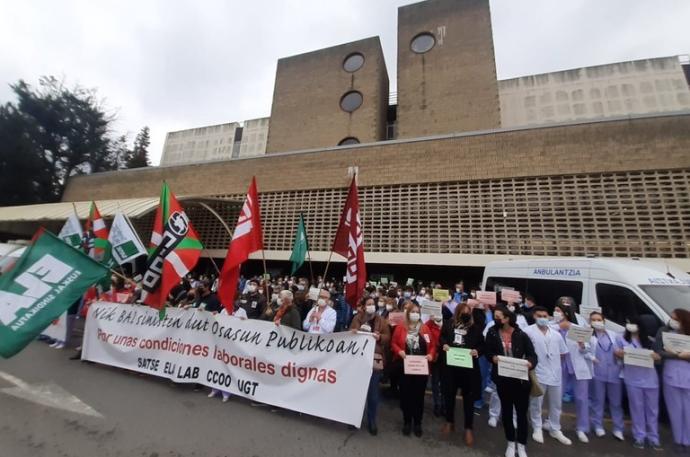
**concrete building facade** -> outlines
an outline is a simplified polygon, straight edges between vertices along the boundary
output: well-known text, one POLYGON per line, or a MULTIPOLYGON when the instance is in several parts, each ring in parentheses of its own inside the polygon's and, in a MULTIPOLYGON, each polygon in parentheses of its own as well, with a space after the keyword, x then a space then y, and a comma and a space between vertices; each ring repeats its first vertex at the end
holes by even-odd
POLYGON ((243 125, 239 151, 237 155, 233 155, 233 158, 242 157, 250 157, 263 155, 266 153, 266 149, 270 118, 258 118, 244 121, 243 125))
POLYGON ((200 127, 167 133, 160 165, 175 165, 198 162, 231 159, 236 134, 240 126, 237 122, 223 124, 200 127))
POLYGON ((617 63, 528 76, 499 81, 501 125, 507 127, 544 124, 631 115, 690 110, 690 80, 686 77, 680 56, 674 56, 617 63))

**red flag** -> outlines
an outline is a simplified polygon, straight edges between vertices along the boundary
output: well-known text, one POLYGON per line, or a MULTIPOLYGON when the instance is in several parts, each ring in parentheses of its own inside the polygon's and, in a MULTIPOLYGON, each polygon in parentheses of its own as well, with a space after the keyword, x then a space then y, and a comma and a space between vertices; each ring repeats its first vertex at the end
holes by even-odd
POLYGON ((253 177, 232 238, 219 280, 218 293, 221 302, 231 315, 234 310, 234 301, 238 284, 241 264, 246 261, 251 253, 263 249, 263 241, 260 214, 260 208, 255 177, 253 177))
POLYGON ((185 212, 166 183, 164 182, 162 188, 160 200, 155 216, 150 245, 146 271, 142 281, 142 300, 147 305, 160 310, 164 307, 169 292, 197 263, 203 248, 199 238, 185 212))
POLYGON ((355 177, 353 177, 334 242, 332 251, 339 254, 347 259, 346 282, 345 294, 347 303, 354 307, 366 286, 366 267, 364 253, 363 233, 361 225, 357 187, 355 177))

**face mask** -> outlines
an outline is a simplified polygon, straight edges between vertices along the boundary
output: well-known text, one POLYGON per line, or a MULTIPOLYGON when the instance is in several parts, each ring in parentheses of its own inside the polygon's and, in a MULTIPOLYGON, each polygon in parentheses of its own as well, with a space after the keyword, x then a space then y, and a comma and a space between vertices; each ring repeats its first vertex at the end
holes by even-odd
POLYGON ((415 323, 417 323, 420 319, 420 314, 416 312, 413 312, 409 314, 409 318, 410 322, 415 323))
POLYGON ((300 285, 297 285, 298 290, 303 291, 305 288, 306 287, 302 284, 298 284, 300 285))
POLYGON ((515 306, 511 304, 512 305, 508 305, 507 308, 509 311, 514 312, 515 310, 515 306))
POLYGON ((605 326, 604 322, 600 321, 593 321, 595 322, 591 322, 591 326, 595 329, 598 330, 602 330, 606 327, 605 326))
POLYGON ((669 327, 673 330, 677 331, 679 330, 681 326, 679 321, 674 319, 671 319, 669 322, 669 327))
POLYGON ((420 295, 424 295, 426 294, 426 290, 425 289, 421 289, 423 290, 420 290, 420 295))
POLYGON ((278 294, 272 294, 272 301, 277 301, 278 299, 278 294))
POLYGON ((324 307, 326 304, 326 300, 322 298, 319 298, 317 301, 318 306, 320 307, 324 307))
POLYGON ((537 325, 541 327, 545 327, 548 326, 549 322, 548 318, 542 317, 535 319, 537 325))
POLYGON ((386 304, 385 306, 387 311, 392 311, 393 309, 393 305, 389 304, 386 304))
POLYGON ((254 285, 250 285, 248 288, 249 291, 252 292, 256 292, 257 288, 258 287, 254 285))
POLYGON ((381 301, 378 301, 377 304, 378 308, 384 308, 385 306, 385 302, 381 301))
POLYGON ((457 287, 455 288, 457 289, 455 289, 457 293, 460 293, 461 292, 461 288, 457 287))
POLYGON ((554 312, 553 314, 553 318, 555 322, 561 322, 563 319, 563 314, 559 312, 554 312))
POLYGON ((476 298, 476 294, 477 293, 473 292, 470 294, 472 298, 476 298))
POLYGON ((461 314, 460 317, 460 321, 465 324, 470 322, 471 318, 471 315, 469 314, 461 314))
POLYGON ((366 314, 370 314, 368 315, 374 314, 376 309, 374 305, 367 305, 366 304, 365 309, 366 314))
POLYGON ((635 324, 627 323, 625 327, 628 332, 633 333, 637 333, 639 329, 637 324, 635 324))
POLYGON ((413 295, 409 292, 404 292, 403 296, 407 299, 411 298, 411 295, 413 295))

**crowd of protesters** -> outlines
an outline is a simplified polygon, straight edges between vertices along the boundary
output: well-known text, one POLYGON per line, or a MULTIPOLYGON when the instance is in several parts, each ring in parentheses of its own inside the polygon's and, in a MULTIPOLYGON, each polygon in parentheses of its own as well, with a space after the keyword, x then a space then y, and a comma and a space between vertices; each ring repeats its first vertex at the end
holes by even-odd
MULTIPOLYGON (((624 441, 623 396, 627 397, 632 425, 633 447, 662 450, 658 430, 660 395, 663 391, 676 451, 690 453, 690 352, 672 353, 663 349, 661 333, 666 332, 690 335, 690 311, 682 309, 673 310, 670 321, 653 337, 647 334, 636 316, 629 317, 622 334, 607 328, 603 313, 596 312, 581 317, 578 305, 572 297, 560 297, 556 303, 536 303, 534 297, 526 295, 516 302, 497 301, 497 305, 485 305, 474 298, 479 287, 467 289, 461 280, 451 289, 439 315, 422 315, 420 302, 432 299, 432 289, 442 289, 441 284, 370 284, 357 304, 345 302, 342 284, 332 280, 285 276, 269 280, 262 277, 240 278, 238 297, 232 314, 242 319, 262 319, 310 333, 327 333, 347 331, 372 333, 376 341, 372 373, 366 399, 365 416, 368 432, 378 435, 377 414, 382 386, 387 386, 386 395, 399 398, 402 415, 402 435, 422 436, 426 391, 430 389, 433 415, 444 418, 441 434, 447 437, 455 432, 457 394, 462 396, 462 431, 465 444, 473 447, 475 420, 488 404, 487 426, 496 427, 502 423, 507 444, 505 457, 525 457, 529 426, 533 442, 544 443, 544 432, 564 446, 572 443, 561 428, 562 403, 574 400, 576 420, 575 436, 581 443, 588 443, 592 432, 600 438, 607 434, 603 423, 604 409, 608 408, 612 422, 611 434, 616 440, 624 441), (529 381, 501 376, 497 367, 499 356, 526 359, 530 372, 529 381), (625 347, 652 349, 656 367, 652 368, 623 364, 625 347), (430 375, 404 374, 404 358, 412 355, 427 357, 430 375), (452 348, 468 349, 473 359, 471 368, 456 367, 446 363, 446 353, 452 348), (566 337, 571 325, 590 326, 593 330, 590 341, 576 342, 566 337), (392 323, 390 313, 402 313, 402 320, 392 323), (319 290, 317 296, 309 294, 314 288, 319 290)), ((213 276, 190 275, 169 293, 169 306, 200 309, 215 313, 226 312, 216 295, 217 279, 213 276)), ((121 303, 137 303, 139 290, 114 275, 111 289, 99 298, 121 303)), ((90 303, 98 297, 94 291, 81 302, 73 314, 85 316, 90 303)), ((213 389, 208 397, 221 396, 226 402, 231 394, 213 389)))

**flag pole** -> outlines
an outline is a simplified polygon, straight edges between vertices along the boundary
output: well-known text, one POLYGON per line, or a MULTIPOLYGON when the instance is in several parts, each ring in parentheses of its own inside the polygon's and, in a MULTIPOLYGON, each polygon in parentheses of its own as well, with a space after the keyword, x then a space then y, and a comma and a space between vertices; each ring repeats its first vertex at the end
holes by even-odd
POLYGON ((329 254, 328 260, 325 268, 324 275, 323 274, 324 281, 326 281, 327 275, 331 261, 331 260, 333 252, 332 249, 329 254))
MULTIPOLYGON (((309 265, 311 284, 314 284, 314 277, 312 263, 309 246, 308 236, 306 228, 306 224, 304 218, 304 214, 300 212, 300 222, 304 229, 305 241, 306 241, 307 249, 306 251, 309 264, 309 265)), ((318 283, 316 287, 319 287, 318 283)))

